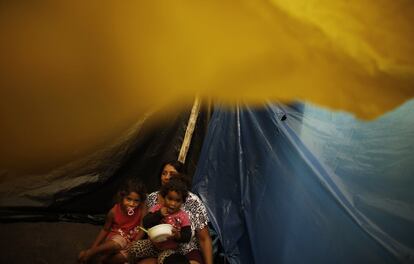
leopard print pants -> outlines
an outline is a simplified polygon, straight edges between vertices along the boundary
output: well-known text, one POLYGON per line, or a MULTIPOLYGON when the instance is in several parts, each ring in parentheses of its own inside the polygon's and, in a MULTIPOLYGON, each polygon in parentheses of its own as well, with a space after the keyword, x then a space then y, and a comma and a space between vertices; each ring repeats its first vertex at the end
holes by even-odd
POLYGON ((165 258, 177 252, 174 250, 169 249, 165 250, 161 250, 155 247, 151 241, 147 239, 143 240, 139 240, 132 243, 128 249, 128 261, 130 264, 134 264, 135 263, 139 260, 143 258, 157 258, 157 263, 159 264, 163 264, 165 259, 165 258))

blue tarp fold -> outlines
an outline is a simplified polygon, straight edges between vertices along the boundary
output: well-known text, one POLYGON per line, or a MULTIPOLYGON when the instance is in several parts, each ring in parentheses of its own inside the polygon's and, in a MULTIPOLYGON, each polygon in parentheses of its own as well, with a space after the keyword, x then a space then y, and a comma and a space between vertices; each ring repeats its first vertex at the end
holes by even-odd
POLYGON ((194 189, 207 204, 212 223, 218 234, 227 258, 232 263, 414 263, 414 102, 410 101, 398 109, 372 122, 362 122, 345 113, 335 113, 306 104, 297 104, 289 106, 271 104, 259 109, 240 107, 230 110, 216 110, 211 119, 194 179, 194 189))

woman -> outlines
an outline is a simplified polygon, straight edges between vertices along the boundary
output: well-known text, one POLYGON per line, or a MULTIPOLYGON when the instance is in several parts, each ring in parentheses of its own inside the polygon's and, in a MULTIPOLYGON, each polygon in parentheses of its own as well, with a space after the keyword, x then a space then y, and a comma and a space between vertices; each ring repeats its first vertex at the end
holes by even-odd
MULTIPOLYGON (((193 193, 190 192, 185 202, 182 206, 182 209, 190 216, 191 227, 193 235, 189 243, 181 244, 180 243, 179 252, 185 255, 191 264, 213 264, 212 249, 212 243, 208 228, 208 216, 203 202, 193 193)), ((183 168, 183 163, 176 161, 165 162, 161 175, 161 185, 163 185, 169 181, 172 177, 181 175, 183 168)), ((156 204, 161 202, 163 202, 158 190, 148 195, 146 204, 149 209, 156 204)), ((139 246, 139 241, 132 245, 129 251, 130 264, 137 262, 133 253, 134 251, 134 246, 139 246)), ((145 264, 156 263, 156 258, 151 259, 145 259, 139 262, 139 264, 145 264)))

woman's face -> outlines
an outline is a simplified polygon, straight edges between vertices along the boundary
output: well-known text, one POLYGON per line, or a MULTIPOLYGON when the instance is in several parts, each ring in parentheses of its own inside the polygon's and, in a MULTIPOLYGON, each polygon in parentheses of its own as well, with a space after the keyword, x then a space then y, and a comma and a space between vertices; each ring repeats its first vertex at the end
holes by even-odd
POLYGON ((172 166, 169 164, 168 164, 164 166, 161 176, 161 185, 163 185, 167 183, 171 178, 174 175, 178 174, 177 170, 172 166))

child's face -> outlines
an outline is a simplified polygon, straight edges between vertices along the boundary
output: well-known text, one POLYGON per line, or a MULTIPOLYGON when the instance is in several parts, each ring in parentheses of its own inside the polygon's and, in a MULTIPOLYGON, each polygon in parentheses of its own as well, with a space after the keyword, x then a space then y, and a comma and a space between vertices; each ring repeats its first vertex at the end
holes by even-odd
POLYGON ((174 213, 181 209, 180 208, 183 202, 182 196, 178 193, 174 191, 169 191, 165 197, 164 202, 165 206, 167 209, 168 213, 174 213))
POLYGON ((140 195, 135 192, 130 192, 128 195, 124 196, 123 201, 122 199, 122 204, 125 210, 126 209, 130 208, 132 209, 138 207, 140 202, 140 195))
POLYGON ((161 177, 161 184, 163 185, 167 183, 173 175, 174 175, 178 174, 177 170, 172 166, 168 164, 163 168, 163 169, 161 177))

